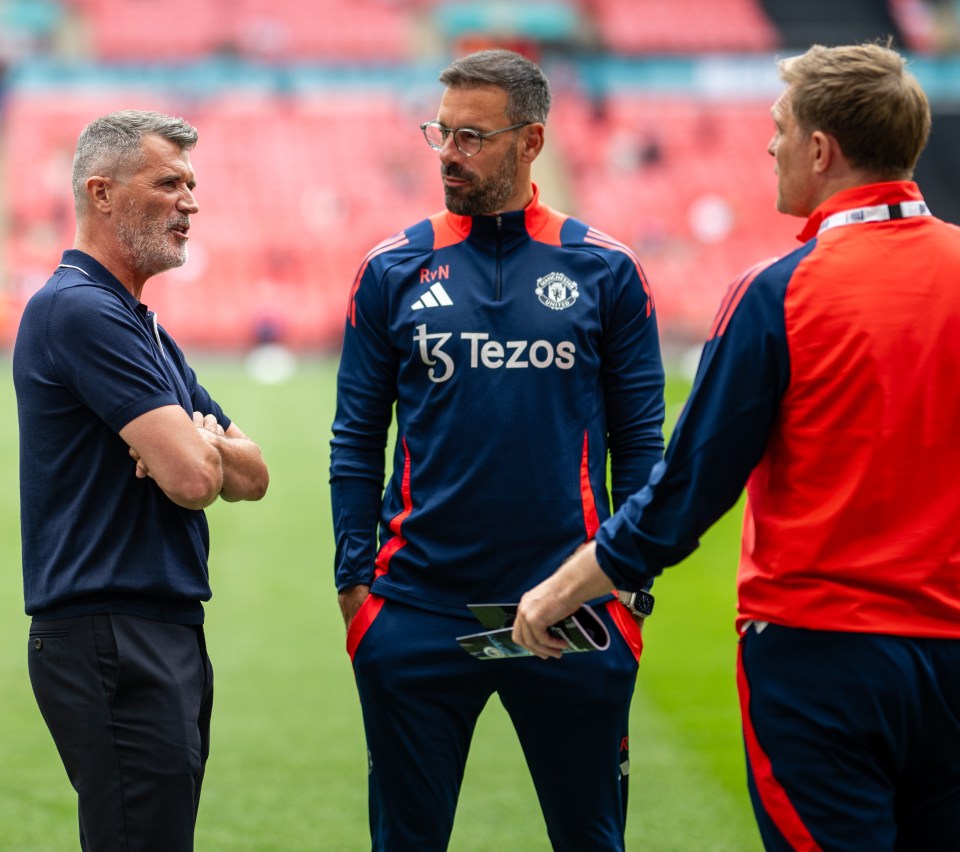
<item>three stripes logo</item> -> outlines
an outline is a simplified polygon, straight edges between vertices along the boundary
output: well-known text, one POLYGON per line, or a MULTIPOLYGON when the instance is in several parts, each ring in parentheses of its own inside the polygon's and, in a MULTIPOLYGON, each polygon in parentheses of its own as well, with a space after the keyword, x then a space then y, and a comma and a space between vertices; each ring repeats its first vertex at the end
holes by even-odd
POLYGON ((454 303, 440 282, 436 282, 430 286, 428 290, 422 294, 420 298, 412 304, 413 311, 442 306, 452 306, 454 303))

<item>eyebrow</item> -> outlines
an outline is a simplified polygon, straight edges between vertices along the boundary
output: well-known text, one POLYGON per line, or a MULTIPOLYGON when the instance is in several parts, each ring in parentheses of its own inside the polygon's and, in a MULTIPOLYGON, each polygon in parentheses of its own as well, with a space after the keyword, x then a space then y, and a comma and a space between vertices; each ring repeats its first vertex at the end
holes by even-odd
POLYGON ((155 181, 160 184, 173 180, 186 183, 191 190, 196 187, 196 181, 195 177, 189 177, 180 172, 171 170, 165 173, 161 172, 155 181))
POLYGON ((453 127, 444 123, 437 118, 436 121, 444 130, 454 131, 468 129, 483 133, 488 131, 483 129, 484 127, 484 122, 460 125, 459 127, 453 127))

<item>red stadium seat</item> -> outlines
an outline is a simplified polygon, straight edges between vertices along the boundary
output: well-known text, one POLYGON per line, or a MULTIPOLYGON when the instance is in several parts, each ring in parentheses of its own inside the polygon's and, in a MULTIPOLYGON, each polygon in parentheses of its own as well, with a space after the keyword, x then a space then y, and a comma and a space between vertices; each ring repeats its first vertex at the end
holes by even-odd
POLYGON ((764 14, 758 0, 634 0, 591 0, 590 4, 604 47, 616 53, 626 54, 647 53, 690 53, 744 51, 767 51, 777 46, 776 30, 764 14))
POLYGON ((401 4, 372 0, 328 0, 314 4, 293 0, 126 0, 74 0, 84 19, 92 54, 101 60, 144 61, 196 59, 219 52, 271 60, 359 59, 380 62, 408 57, 410 14, 401 4))
POLYGON ((569 95, 558 101, 551 115, 552 142, 571 163, 570 184, 574 207, 584 219, 634 248, 651 281, 662 322, 675 335, 702 338, 729 283, 737 274, 759 260, 791 251, 802 223, 775 212, 776 181, 772 159, 764 154, 772 129, 768 102, 706 102, 688 97, 669 98, 615 92, 607 99, 605 124, 599 125, 586 99, 575 101, 569 95))

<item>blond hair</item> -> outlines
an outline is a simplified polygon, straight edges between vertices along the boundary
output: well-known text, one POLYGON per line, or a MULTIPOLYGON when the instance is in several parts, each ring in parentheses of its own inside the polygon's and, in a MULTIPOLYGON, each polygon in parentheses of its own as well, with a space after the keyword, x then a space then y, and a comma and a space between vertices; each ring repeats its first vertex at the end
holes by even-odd
POLYGON ((808 133, 818 130, 833 135, 850 164, 886 179, 909 179, 929 136, 931 119, 929 103, 916 78, 906 70, 906 60, 887 45, 870 43, 830 48, 816 44, 802 55, 781 60, 778 64, 779 75, 789 88, 792 111, 802 129, 808 133))

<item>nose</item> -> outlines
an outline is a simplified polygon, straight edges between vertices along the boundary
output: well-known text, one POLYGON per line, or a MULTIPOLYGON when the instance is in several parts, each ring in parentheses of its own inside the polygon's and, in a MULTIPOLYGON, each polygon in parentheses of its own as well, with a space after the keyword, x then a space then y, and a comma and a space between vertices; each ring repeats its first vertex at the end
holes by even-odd
POLYGON ((452 162, 458 161, 462 162, 465 158, 465 156, 456 145, 453 133, 450 133, 442 143, 438 153, 442 163, 446 165, 452 162))
POLYGON ((776 153, 776 148, 777 136, 775 133, 768 142, 767 151, 768 154, 775 157, 776 153))
POLYGON ((189 214, 196 214, 200 210, 192 189, 185 189, 178 200, 177 207, 179 211, 189 214))

